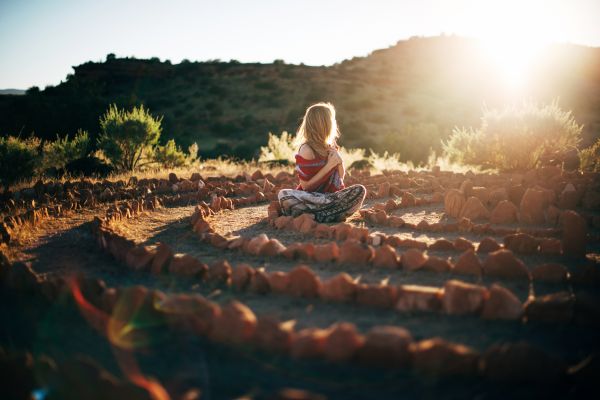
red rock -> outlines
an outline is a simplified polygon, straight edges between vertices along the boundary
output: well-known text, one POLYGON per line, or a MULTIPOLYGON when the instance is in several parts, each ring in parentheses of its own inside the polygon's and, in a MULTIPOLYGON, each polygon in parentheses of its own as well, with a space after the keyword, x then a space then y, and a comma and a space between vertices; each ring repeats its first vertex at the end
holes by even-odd
POLYGON ((479 368, 480 367, 481 375, 488 380, 499 382, 505 382, 513 384, 537 382, 540 384, 562 381, 564 378, 566 367, 563 362, 550 356, 543 351, 525 342, 495 344, 488 348, 481 357, 479 368))
POLYGON ((477 352, 470 348, 459 344, 450 343, 440 338, 432 338, 415 343, 411 345, 411 351, 414 368, 419 372, 435 376, 455 375, 468 376, 475 376, 477 371, 479 356, 477 352))
POLYGON ((385 203, 384 207, 385 211, 392 211, 398 208, 398 204, 392 199, 390 199, 385 203))
POLYGON ((279 216, 281 217, 277 217, 274 221, 274 226, 278 229, 285 229, 292 225, 293 223, 293 217, 291 216, 279 216))
POLYGON ((462 237, 457 237, 453 243, 454 249, 458 250, 459 251, 463 251, 474 250, 474 246, 473 243, 466 239, 462 237))
POLYGON ((388 182, 384 182, 378 185, 377 197, 380 198, 384 197, 388 197, 390 193, 390 183, 388 182))
POLYGON ((308 234, 312 233, 317 225, 318 224, 314 220, 309 218, 305 218, 301 226, 300 227, 299 232, 304 234, 308 234))
POLYGON ((460 213, 460 218, 467 218, 472 221, 482 219, 488 219, 490 214, 489 212, 478 198, 472 196, 467 199, 460 213))
MULTIPOLYGON (((392 240, 394 241, 387 243, 394 247, 398 247, 411 248, 417 249, 424 250, 428 248, 427 243, 413 239, 401 239, 397 240, 392 240)), ((392 236, 393 239, 396 236, 392 236)))
POLYGON ((384 308, 392 308, 395 304, 397 292, 395 286, 386 285, 362 284, 357 286, 356 301, 359 304, 373 307, 384 308))
POLYGON ((490 253, 484 262, 483 267, 484 274, 488 276, 494 276, 503 278, 522 279, 529 280, 530 276, 529 272, 524 263, 519 259, 515 257, 512 251, 503 249, 490 253))
POLYGON ((562 246, 564 254, 574 257, 583 257, 586 255, 587 237, 587 225, 586 220, 574 211, 569 210, 562 213, 561 217, 562 221, 563 229, 562 246))
POLYGON ((539 246, 538 240, 532 236, 524 233, 517 233, 515 234, 511 234, 504 237, 504 244, 505 248, 517 253, 527 254, 531 254, 536 253, 539 246))
POLYGON ((369 236, 369 232, 368 228, 354 227, 353 226, 348 235, 348 239, 353 239, 362 242, 367 242, 368 236, 369 236))
POLYGON ((570 183, 565 186, 559 197, 558 203, 558 207, 565 209, 572 209, 576 208, 580 201, 583 193, 577 191, 575 187, 570 183))
POLYGON ((251 180, 253 181, 257 181, 257 180, 265 178, 264 177, 264 176, 260 170, 256 170, 251 176, 251 180))
POLYGON ((443 238, 438 240, 428 247, 432 251, 453 251, 454 247, 453 243, 446 239, 443 238))
POLYGON ((306 224, 310 225, 315 222, 314 221, 314 215, 312 214, 305 213, 300 215, 293 219, 293 227, 295 231, 299 231, 303 228, 301 227, 306 224))
POLYGON ((333 230, 334 236, 336 240, 337 241, 341 241, 346 240, 352 228, 352 225, 348 223, 342 222, 331 227, 333 230))
POLYGON ((252 255, 258 255, 261 249, 269 240, 269 239, 266 234, 262 233, 250 239, 247 244, 245 249, 247 253, 251 254, 252 255))
POLYGON ((272 317, 264 316, 266 317, 259 317, 253 340, 254 344, 259 348, 267 351, 285 353, 290 350, 294 336, 293 325, 288 323, 283 323, 272 317))
POLYGON ((387 213, 383 210, 376 210, 372 215, 372 219, 375 224, 384 225, 387 223, 388 217, 387 213))
POLYGON ((354 358, 357 351, 364 343, 364 339, 356 330, 355 326, 352 323, 337 323, 331 327, 330 332, 325 341, 324 350, 324 354, 326 359, 333 362, 347 362, 354 358))
POLYGON ((546 213, 546 221, 547 223, 552 225, 556 225, 559 219, 561 213, 560 209, 552 205, 551 205, 547 208, 546 213))
POLYGON ((339 257, 340 251, 338 245, 334 242, 329 242, 329 243, 318 245, 314 245, 314 260, 318 262, 329 262, 337 260, 339 257))
POLYGON ((454 265, 452 272, 458 274, 471 275, 480 276, 482 273, 482 265, 479 259, 472 249, 468 250, 462 254, 454 265))
POLYGON ((332 237, 333 233, 331 227, 325 224, 318 224, 315 228, 314 230, 314 234, 315 238, 322 238, 329 239, 332 237))
POLYGON ((227 285, 231 284, 232 268, 228 261, 225 260, 221 260, 214 263, 209 267, 207 277, 207 281, 217 284, 227 285))
POLYGON ((394 248, 384 243, 375 250, 375 256, 373 260, 373 264, 375 267, 386 268, 398 268, 400 265, 399 258, 394 248))
POLYGON ((437 311, 441 309, 441 301, 443 294, 443 290, 437 287, 433 287, 416 285, 402 285, 398 287, 397 296, 397 301, 395 306, 396 310, 404 312, 421 311, 437 311))
POLYGON ((481 241, 478 246, 477 251, 479 253, 489 253, 501 249, 501 247, 496 241, 496 240, 490 237, 486 237, 481 240, 481 241))
POLYGON ((412 342, 412 337, 409 331, 403 328, 392 326, 375 326, 366 334, 363 346, 358 350, 357 357, 360 362, 370 365, 393 368, 398 368, 407 367, 410 363, 411 358, 410 349, 410 345, 412 342))
POLYGON ((232 271, 231 279, 232 287, 237 290, 241 291, 245 290, 249 283, 251 278, 255 271, 250 265, 243 263, 237 265, 232 271))
POLYGON ((151 263, 150 270, 152 274, 161 274, 164 269, 168 266, 174 254, 174 253, 170 246, 164 243, 159 243, 157 248, 156 253, 151 263))
POLYGON ((485 319, 496 319, 515 320, 520 319, 523 313, 523 305, 516 295, 509 290, 497 284, 492 284, 489 290, 489 297, 485 302, 481 316, 485 319))
POLYGON ((424 231, 428 231, 430 226, 428 222, 426 220, 422 220, 416 225, 416 229, 419 230, 424 231))
POLYGON ((445 213, 453 217, 458 218, 464 205, 466 202, 464 195, 459 190, 453 189, 449 189, 444 198, 444 203, 445 209, 445 213))
POLYGON ((245 305, 236 301, 232 301, 221 308, 221 314, 216 317, 213 324, 213 328, 210 334, 211 338, 218 342, 225 343, 240 344, 250 341, 253 337, 256 329, 257 321, 256 317, 252 311, 245 305))
POLYGON ((315 247, 313 243, 307 243, 295 242, 282 251, 281 255, 288 259, 297 259, 310 260, 314 257, 315 247))
POLYGON ((270 239, 270 240, 261 247, 260 246, 259 254, 260 256, 271 257, 276 256, 284 252, 286 248, 279 240, 275 239, 270 239))
POLYGON ((571 293, 565 291, 537 297, 528 300, 525 305, 525 314, 528 321, 550 322, 559 323, 568 323, 573 319, 575 299, 571 293))
POLYGON ((218 306, 199 295, 179 294, 169 294, 154 302, 155 309, 164 314, 170 326, 175 325, 181 329, 186 330, 199 335, 207 335, 211 330, 215 319, 220 315, 221 311, 218 306))
POLYGON ((473 196, 473 182, 469 179, 465 179, 461 184, 459 189, 462 194, 467 198, 473 196))
POLYGON ((387 218, 387 225, 389 225, 391 227, 399 228, 404 226, 405 224, 405 222, 401 217, 392 215, 387 218))
POLYGON ((247 245, 250 239, 240 236, 241 237, 232 238, 228 243, 228 244, 227 248, 231 250, 244 249, 247 245))
POLYGON ((415 196, 408 192, 404 192, 402 195, 401 199, 401 203, 402 207, 411 207, 415 206, 417 202, 415 196))
POLYGON ((229 240, 221 235, 215 233, 210 235, 210 244, 215 247, 219 249, 223 249, 227 248, 229 244, 229 240))
POLYGON ((308 266, 300 265, 291 270, 288 275, 289 277, 289 283, 287 287, 287 292, 293 296, 310 298, 317 297, 319 293, 320 281, 318 277, 308 266))
POLYGON ((323 300, 335 302, 349 302, 354 301, 357 289, 357 285, 347 273, 341 273, 324 281, 320 287, 319 291, 319 295, 323 300))
POLYGON ((208 271, 208 266, 196 259, 190 255, 186 254, 181 254, 177 253, 179 254, 174 254, 169 264, 168 270, 170 274, 193 278, 203 279, 208 271))
POLYGON ((300 331, 296 334, 292 341, 290 353, 293 358, 317 358, 324 355, 325 343, 329 334, 329 330, 314 328, 308 328, 300 331))
POLYGON ((502 201, 504 200, 508 200, 509 197, 506 188, 502 187, 500 188, 494 188, 490 190, 488 202, 491 207, 494 208, 502 201))
POLYGON ((131 248, 127 253, 125 258, 125 262, 128 267, 134 270, 145 270, 149 268, 155 256, 157 251, 156 246, 143 246, 139 245, 131 248))
POLYGON ((569 277, 568 269, 559 264, 547 263, 538 266, 532 270, 531 274, 534 281, 548 282, 559 283, 563 283, 567 281, 569 277))
POLYGON ((425 264, 420 268, 423 270, 437 272, 446 272, 452 269, 451 263, 446 259, 441 258, 434 256, 429 255, 427 260, 425 264))
POLYGON ((562 243, 559 239, 551 238, 544 238, 539 241, 539 251, 544 254, 548 254, 559 255, 562 253, 562 243))
POLYGON ((417 249, 411 248, 402 253, 401 260, 402 265, 403 269, 410 270, 416 270, 420 268, 427 262, 428 258, 427 254, 417 249))
POLYGON ((545 222, 545 212, 550 203, 550 199, 546 190, 537 187, 527 189, 521 200, 520 207, 520 212, 519 219, 521 223, 534 224, 541 224, 545 222))
POLYGON ((518 209, 513 203, 507 200, 501 200, 496 206, 493 210, 490 216, 490 222, 496 224, 508 224, 513 223, 517 221, 518 209))
POLYGON ((372 246, 362 243, 352 239, 347 239, 340 248, 340 254, 338 260, 339 263, 347 263, 366 264, 370 262, 375 256, 375 252, 372 246))
POLYGON ((255 270, 255 273, 251 276, 248 288, 250 292, 258 294, 268 294, 271 290, 269 278, 269 275, 262 270, 255 270))
POLYGON ((488 291, 485 287, 455 280, 448 280, 444 286, 444 293, 442 299, 442 306, 445 313, 452 315, 462 315, 478 313, 482 308, 489 294, 488 291))
POLYGON ((275 271, 268 274, 269 281, 269 285, 273 293, 283 293, 287 292, 288 287, 289 283, 289 277, 287 273, 280 271, 275 271))

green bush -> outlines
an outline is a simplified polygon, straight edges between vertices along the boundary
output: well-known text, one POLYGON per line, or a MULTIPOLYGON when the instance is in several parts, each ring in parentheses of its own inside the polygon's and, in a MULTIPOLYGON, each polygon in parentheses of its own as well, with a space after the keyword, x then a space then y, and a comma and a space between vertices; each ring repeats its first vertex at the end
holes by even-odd
POLYGON ((21 139, 17 137, 10 136, 6 137, 0 137, 0 185, 6 187, 20 180, 30 178, 35 174, 38 163, 40 154, 39 149, 41 142, 39 138, 32 137, 27 139, 21 139))
POLYGON ((295 155, 298 144, 295 135, 289 133, 285 131, 279 136, 269 133, 267 146, 261 146, 260 151, 259 162, 281 160, 295 161, 295 155))
POLYGON ((563 111, 556 102, 547 105, 539 106, 533 103, 526 103, 519 107, 512 106, 501 110, 484 110, 481 126, 477 129, 461 129, 455 128, 447 142, 443 143, 444 153, 453 162, 469 165, 476 165, 488 168, 495 168, 506 171, 515 170, 525 170, 540 166, 542 160, 550 156, 556 159, 560 159, 575 148, 579 142, 581 137, 582 126, 577 124, 569 111, 563 111))
POLYGON ((119 110, 114 103, 100 119, 102 133, 98 140, 98 146, 112 163, 116 169, 121 170, 131 171, 144 164, 153 161, 146 158, 153 153, 154 147, 160 138, 162 117, 154 118, 144 106, 136 107, 129 111, 119 110))
POLYGON ((579 155, 580 161, 580 169, 584 171, 593 172, 600 172, 600 139, 597 139, 595 143, 591 146, 580 151, 579 155))
POLYGON ((198 145, 195 143, 188 147, 188 154, 184 153, 179 146, 177 146, 174 140, 170 139, 164 146, 156 146, 154 150, 153 161, 167 168, 179 167, 191 164, 196 161, 198 152, 198 145))
POLYGON ((90 141, 88 133, 85 131, 79 130, 73 139, 69 140, 68 135, 61 139, 60 136, 54 141, 45 142, 43 146, 43 161, 42 163, 44 170, 54 168, 58 170, 63 169, 70 162, 85 157, 89 151, 90 141))

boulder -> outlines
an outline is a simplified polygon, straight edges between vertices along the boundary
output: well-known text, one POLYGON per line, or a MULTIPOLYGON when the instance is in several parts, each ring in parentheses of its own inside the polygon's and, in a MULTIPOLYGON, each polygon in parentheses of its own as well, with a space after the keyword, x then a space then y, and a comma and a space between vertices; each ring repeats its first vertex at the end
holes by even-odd
POLYGON ((510 201, 506 200, 502 200, 495 206, 490 216, 490 222, 496 224, 508 224, 513 223, 517 221, 518 212, 518 208, 510 201))
POLYGON ((373 307, 384 308, 392 308, 395 303, 397 290, 394 286, 373 284, 361 284, 357 286, 356 297, 356 302, 359 304, 373 307))
POLYGON ((525 305, 525 315, 528 321, 550 322, 557 323, 568 323, 573 319, 575 299, 573 295, 569 292, 563 291, 529 299, 525 305))
POLYGON ((442 272, 446 272, 452 270, 452 265, 448 259, 438 257, 429 255, 427 260, 425 264, 420 268, 425 271, 442 272))
POLYGON ((324 281, 319 289, 319 295, 323 300, 335 302, 352 302, 355 298, 357 289, 357 285, 347 273, 341 273, 324 281))
POLYGON ((538 239, 528 234, 524 233, 517 233, 504 236, 504 247, 516 253, 527 254, 532 254, 538 252, 539 243, 538 239))
POLYGON ((497 284, 492 284, 489 290, 489 297, 485 302, 481 315, 485 319, 492 319, 515 320, 520 319, 523 313, 523 305, 516 295, 509 290, 497 284))
POLYGON ((430 244, 429 249, 432 251, 454 251, 454 243, 446 239, 442 238, 437 240, 431 245, 430 244))
POLYGON ((334 236, 336 241, 343 241, 347 239, 350 232, 353 226, 351 224, 344 222, 342 222, 331 227, 333 231, 333 238, 334 236))
POLYGON ((340 250, 336 242, 331 241, 325 244, 314 245, 314 260, 318 262, 330 262, 339 259, 340 254, 340 250))
POLYGON ((470 241, 466 239, 463 237, 459 237, 454 240, 453 245, 455 249, 456 250, 461 251, 474 250, 475 248, 474 244, 470 241))
POLYGON ((156 253, 153 259, 150 267, 150 271, 154 274, 160 274, 169 264, 174 254, 174 253, 170 246, 164 243, 159 243, 156 250, 156 253))
POLYGON ((587 237, 587 225, 586 220, 574 211, 569 210, 562 213, 561 217, 563 229, 562 246, 564 254, 573 257, 583 257, 586 255, 587 237))
POLYGON ((442 307, 444 312, 451 315, 462 315, 479 313, 489 295, 488 291, 485 287, 455 280, 448 280, 444 286, 444 293, 442 299, 442 307))
POLYGON ((452 272, 458 274, 471 275, 480 276, 482 273, 482 265, 479 259, 472 249, 466 251, 459 257, 457 261, 452 268, 452 272))
POLYGON ((532 278, 534 282, 537 281, 543 282, 562 283, 566 282, 569 278, 569 273, 566 267, 562 265, 553 263, 548 263, 537 266, 533 269, 531 273, 532 278))
POLYGON ((317 358, 323 356, 325 351, 325 344, 329 334, 329 330, 314 328, 307 328, 296 333, 291 345, 290 353, 293 358, 317 358))
POLYGON ((386 268, 392 268, 394 269, 400 266, 399 258, 394 248, 386 244, 384 244, 376 248, 375 252, 375 256, 372 262, 375 267, 386 268))
POLYGON ((365 244, 353 239, 347 239, 340 248, 340 254, 338 259, 339 263, 347 263, 366 264, 370 262, 375 256, 375 252, 372 246, 365 244))
POLYGON ((463 194, 459 190, 453 189, 449 189, 446 193, 444 200, 445 213, 453 217, 458 218, 464 205, 466 200, 463 194))
POLYGON ((496 240, 490 237, 484 237, 480 242, 477 248, 477 252, 480 253, 488 253, 496 251, 500 249, 501 249, 501 247, 496 241, 496 240))
POLYGON ((325 341, 324 350, 325 358, 330 361, 335 362, 346 362, 352 360, 356 354, 357 350, 363 346, 364 338, 356 330, 354 324, 344 322, 333 325, 330 329, 330 331, 325 341))
POLYGON ((293 324, 287 323, 282 323, 273 317, 265 316, 258 318, 256 329, 254 333, 253 342, 257 348, 272 352, 287 353, 290 349, 292 344, 294 333, 293 328, 293 324))
POLYGON ((525 191, 520 203, 520 210, 519 219, 521 223, 532 224, 543 224, 545 221, 545 212, 550 204, 550 197, 547 190, 537 187, 533 188, 530 188, 525 191))
POLYGON ((249 254, 254 255, 259 255, 260 250, 269 240, 269 239, 266 234, 262 233, 250 239, 247 243, 245 247, 245 251, 249 254))
POLYGON ((390 193, 390 183, 388 182, 384 182, 380 184, 379 184, 377 192, 377 198, 388 197, 390 193))
POLYGON ((131 248, 127 253, 125 258, 125 262, 128 267, 134 270, 145 270, 149 268, 156 254, 157 250, 156 246, 144 246, 140 245, 131 248))
POLYGON ((413 366, 417 371, 428 375, 439 376, 451 376, 455 375, 464 376, 475 376, 478 368, 479 354, 474 350, 468 347, 458 344, 448 342, 440 338, 433 338, 411 344, 411 351, 413 362, 413 366))
POLYGON ((577 190, 573 185, 574 184, 569 183, 565 187, 561 193, 558 200, 558 207, 565 209, 572 209, 576 208, 580 201, 583 193, 577 190))
POLYGON ((236 301, 233 301, 221 307, 221 313, 215 318, 210 336, 214 340, 221 343, 241 344, 248 342, 253 338, 257 324, 257 319, 253 312, 245 305, 236 301))
POLYGON ((276 256, 284 252, 287 248, 278 240, 273 238, 260 247, 258 255, 267 257, 271 257, 276 256))
POLYGON ((255 273, 251 276, 248 288, 249 291, 256 294, 268 294, 271 290, 270 286, 269 275, 261 269, 255 271, 255 273))
POLYGON ((553 238, 544 238, 539 241, 539 251, 544 254, 560 255, 562 252, 562 244, 561 240, 553 238))
POLYGON ((427 254, 415 248, 410 248, 402 253, 401 260, 402 267, 407 270, 416 270, 420 268, 427 262, 428 258, 427 254))
POLYGON ((414 195, 408 192, 404 192, 402 195, 401 199, 401 203, 402 207, 412 207, 416 205, 417 205, 417 200, 414 195))
POLYGON ((331 238, 333 234, 333 230, 332 229, 329 225, 323 224, 317 224, 315 228, 314 229, 314 237, 318 239, 320 238, 329 239, 331 238))
POLYGON ((477 197, 471 196, 466 201, 459 215, 460 218, 467 218, 472 221, 483 219, 488 219, 490 214, 483 204, 477 197))
POLYGON ((231 266, 227 260, 220 260, 210 265, 207 276, 206 280, 212 283, 220 285, 230 285, 231 283, 232 270, 231 266))
POLYGON ((489 254, 483 264, 483 270, 485 275, 503 278, 530 280, 530 275, 528 269, 521 260, 514 256, 513 251, 502 249, 489 254))
POLYGON ((286 291, 293 296, 310 298, 317 297, 319 293, 320 281, 317 275, 307 265, 300 265, 291 270, 288 275, 289 281, 286 291))
POLYGON ((395 326, 375 326, 366 334, 363 346, 358 350, 357 357, 359 361, 367 365, 391 368, 400 368, 407 367, 410 363, 411 359, 410 350, 410 345, 412 342, 412 336, 409 331, 403 328, 395 326))
POLYGON ((441 308, 441 301, 443 294, 443 290, 438 287, 432 287, 416 285, 402 285, 398 287, 397 294, 397 301, 395 306, 396 310, 403 312, 422 311, 439 311, 441 308))
POLYGON ((307 243, 295 242, 283 250, 280 254, 284 257, 288 259, 296 259, 311 260, 314 256, 314 244, 309 242, 307 243))
POLYGON ((208 266, 190 255, 177 253, 178 254, 174 254, 169 264, 168 271, 171 274, 191 278, 204 279, 208 271, 208 266))
POLYGON ((232 271, 231 279, 231 283, 233 288, 239 291, 245 290, 249 283, 251 278, 255 271, 250 265, 243 263, 237 265, 232 271))
POLYGON ((287 293, 289 284, 290 281, 289 276, 287 273, 280 271, 275 271, 268 274, 269 284, 272 292, 277 293, 287 293))

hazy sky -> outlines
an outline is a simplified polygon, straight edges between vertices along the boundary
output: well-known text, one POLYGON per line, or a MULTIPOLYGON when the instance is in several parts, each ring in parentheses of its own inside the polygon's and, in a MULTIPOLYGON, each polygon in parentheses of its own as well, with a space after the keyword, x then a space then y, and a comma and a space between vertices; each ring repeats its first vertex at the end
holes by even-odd
POLYGON ((198 60, 214 59, 267 62, 282 58, 287 62, 314 65, 328 65, 355 56, 363 56, 375 49, 387 47, 411 36, 431 36, 443 33, 477 37, 508 37, 516 40, 525 36, 539 40, 569 42, 600 47, 600 0, 498 0, 421 0, 407 1, 365 0, 354 2, 350 0, 272 0, 165 1, 139 0, 0 0, 0 88, 26 88, 37 85, 57 84, 73 71, 71 67, 89 60, 100 61, 109 53, 140 58, 157 57, 177 63, 183 59, 198 60))

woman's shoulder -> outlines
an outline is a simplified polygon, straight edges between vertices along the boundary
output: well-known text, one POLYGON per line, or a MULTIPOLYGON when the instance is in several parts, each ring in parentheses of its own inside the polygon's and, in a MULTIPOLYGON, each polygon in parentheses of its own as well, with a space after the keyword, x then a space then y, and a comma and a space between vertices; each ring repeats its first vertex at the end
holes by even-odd
POLYGON ((312 148, 307 143, 303 143, 299 148, 298 151, 298 155, 307 160, 311 160, 316 158, 315 154, 312 148))

